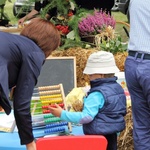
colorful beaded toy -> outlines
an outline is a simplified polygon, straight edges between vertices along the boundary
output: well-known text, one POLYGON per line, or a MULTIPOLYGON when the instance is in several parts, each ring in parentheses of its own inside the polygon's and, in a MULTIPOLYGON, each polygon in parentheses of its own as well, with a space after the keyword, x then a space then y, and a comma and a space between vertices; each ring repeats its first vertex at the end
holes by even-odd
POLYGON ((62 121, 59 117, 56 117, 51 114, 49 109, 47 108, 50 106, 55 107, 55 103, 56 103, 61 107, 66 110, 67 110, 65 102, 65 97, 62 83, 58 85, 48 86, 39 87, 35 89, 34 88, 33 98, 31 102, 32 123, 32 125, 34 130, 39 129, 44 129, 42 130, 41 131, 43 136, 44 135, 55 134, 64 132, 71 132, 71 124, 67 122, 62 121), (66 131, 67 130, 69 131, 66 131))

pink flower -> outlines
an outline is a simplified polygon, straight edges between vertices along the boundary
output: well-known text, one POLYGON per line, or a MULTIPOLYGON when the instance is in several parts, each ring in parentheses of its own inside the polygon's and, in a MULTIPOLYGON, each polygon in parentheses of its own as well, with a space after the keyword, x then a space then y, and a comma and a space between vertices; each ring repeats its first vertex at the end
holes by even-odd
POLYGON ((110 26, 114 28, 115 28, 115 26, 116 22, 114 18, 108 14, 105 14, 107 13, 101 11, 95 10, 93 14, 88 14, 86 18, 82 18, 81 22, 80 20, 78 26, 80 36, 83 36, 94 35, 98 34, 103 31, 106 27, 110 26))

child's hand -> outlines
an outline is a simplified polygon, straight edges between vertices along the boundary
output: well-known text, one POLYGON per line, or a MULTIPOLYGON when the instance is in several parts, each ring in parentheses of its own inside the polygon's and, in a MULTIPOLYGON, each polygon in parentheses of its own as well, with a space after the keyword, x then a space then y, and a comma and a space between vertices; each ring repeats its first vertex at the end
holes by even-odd
POLYGON ((57 117, 60 117, 61 115, 61 113, 63 109, 57 104, 55 104, 56 108, 49 106, 49 109, 52 114, 57 117))

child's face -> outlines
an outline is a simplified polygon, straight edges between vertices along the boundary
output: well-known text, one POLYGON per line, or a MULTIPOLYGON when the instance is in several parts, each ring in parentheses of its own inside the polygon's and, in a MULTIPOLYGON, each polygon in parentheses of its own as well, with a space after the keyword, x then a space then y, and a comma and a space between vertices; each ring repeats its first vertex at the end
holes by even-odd
POLYGON ((104 78, 104 74, 90 74, 89 77, 90 81, 93 80, 100 78, 104 78))

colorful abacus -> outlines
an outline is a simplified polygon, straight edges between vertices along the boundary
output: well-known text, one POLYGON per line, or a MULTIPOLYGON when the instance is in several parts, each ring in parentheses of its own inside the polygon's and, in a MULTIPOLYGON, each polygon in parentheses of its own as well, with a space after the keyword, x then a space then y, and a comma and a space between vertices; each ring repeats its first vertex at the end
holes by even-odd
POLYGON ((61 107, 66 110, 67 110, 65 103, 65 97, 63 88, 62 84, 58 84, 60 85, 47 86, 39 87, 34 90, 33 96, 37 95, 36 96, 36 100, 32 100, 32 123, 33 129, 37 129, 42 128, 44 129, 43 133, 46 135, 48 134, 52 134, 60 132, 65 132, 66 130, 66 125, 67 127, 69 132, 71 132, 71 127, 70 123, 62 121, 60 118, 53 116, 48 108, 50 106, 55 107, 55 103, 56 103, 61 107), (40 109, 40 113, 39 111, 37 115, 36 108, 40 109))

